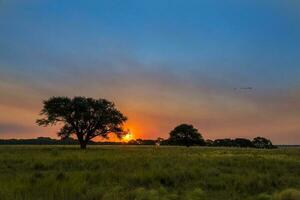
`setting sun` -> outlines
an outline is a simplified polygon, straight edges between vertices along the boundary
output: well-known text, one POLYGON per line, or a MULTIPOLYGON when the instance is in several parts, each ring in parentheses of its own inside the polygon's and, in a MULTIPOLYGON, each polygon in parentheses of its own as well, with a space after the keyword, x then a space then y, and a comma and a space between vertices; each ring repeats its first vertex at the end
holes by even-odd
POLYGON ((122 140, 126 142, 130 141, 130 140, 134 139, 132 132, 129 130, 128 129, 128 133, 122 137, 122 140))

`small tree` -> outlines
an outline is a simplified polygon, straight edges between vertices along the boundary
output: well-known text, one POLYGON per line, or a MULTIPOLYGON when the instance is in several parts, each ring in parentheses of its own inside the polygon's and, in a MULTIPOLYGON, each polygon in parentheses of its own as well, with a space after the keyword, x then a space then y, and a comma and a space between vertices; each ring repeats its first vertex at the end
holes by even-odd
POLYGON ((252 142, 254 146, 254 147, 259 148, 273 148, 276 146, 273 146, 272 142, 269 140, 265 138, 261 137, 257 137, 255 138, 254 138, 252 142))
POLYGON ((58 133, 58 137, 59 136, 63 138, 68 137, 75 134, 80 144, 81 149, 85 149, 88 142, 92 139, 98 136, 105 138, 108 138, 108 134, 112 133, 116 134, 120 139, 124 133, 122 126, 127 119, 120 111, 116 109, 115 105, 111 102, 107 100, 103 99, 95 99, 83 97, 75 97, 71 99, 67 97, 53 97, 43 102, 44 105, 40 115, 44 115, 45 117, 37 120, 37 124, 41 126, 45 126, 54 125, 61 122, 63 126, 58 133))
POLYGON ((188 147, 194 145, 205 145, 205 142, 202 136, 198 131, 198 130, 191 125, 185 124, 181 124, 173 129, 170 133, 169 143, 171 144, 180 145, 184 145, 188 147))

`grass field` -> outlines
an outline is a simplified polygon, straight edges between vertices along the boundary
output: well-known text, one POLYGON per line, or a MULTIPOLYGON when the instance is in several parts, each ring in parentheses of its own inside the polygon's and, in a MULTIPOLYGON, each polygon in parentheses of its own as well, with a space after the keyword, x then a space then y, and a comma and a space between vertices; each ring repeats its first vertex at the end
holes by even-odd
POLYGON ((160 199, 165 200, 179 199, 186 200, 192 199, 221 200, 266 200, 270 199, 281 200, 300 200, 300 149, 294 148, 284 148, 269 150, 226 148, 207 148, 163 147, 159 148, 140 146, 94 146, 84 151, 79 150, 77 146, 0 146, 0 200, 37 199, 55 200, 72 199, 117 200, 121 199, 152 200, 160 199))

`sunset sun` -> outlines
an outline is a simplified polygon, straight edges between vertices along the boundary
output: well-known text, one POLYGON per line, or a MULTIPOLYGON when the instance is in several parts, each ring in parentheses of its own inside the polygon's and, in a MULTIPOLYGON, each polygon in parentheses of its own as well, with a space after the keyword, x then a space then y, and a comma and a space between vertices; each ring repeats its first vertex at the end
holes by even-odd
POLYGON ((127 142, 133 139, 134 139, 132 132, 129 130, 128 130, 127 134, 122 137, 122 140, 125 142, 127 142))

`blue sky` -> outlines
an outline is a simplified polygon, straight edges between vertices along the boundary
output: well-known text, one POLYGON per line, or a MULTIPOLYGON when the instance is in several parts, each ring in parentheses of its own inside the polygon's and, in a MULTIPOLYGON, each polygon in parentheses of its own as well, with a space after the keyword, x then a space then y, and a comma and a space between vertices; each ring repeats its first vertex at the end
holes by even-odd
POLYGON ((116 102, 128 115, 132 126, 139 127, 136 134, 142 137, 154 138, 158 136, 167 136, 168 131, 181 121, 195 124, 207 138, 226 137, 251 137, 260 134, 285 143, 300 142, 299 125, 295 122, 300 116, 299 104, 300 52, 300 3, 295 0, 281 1, 277 0, 243 1, 232 0, 216 1, 212 0, 194 1, 165 0, 155 1, 128 0, 101 1, 28 0, 1 0, 0 5, 0 94, 0 108, 6 111, 15 109, 22 116, 30 115, 30 121, 22 122, 22 117, 10 117, 0 113, 0 137, 27 137, 40 134, 55 136, 52 129, 38 129, 33 122, 41 106, 41 100, 53 95, 82 95, 109 98, 116 102), (252 91, 236 91, 232 88, 253 87, 252 91), (283 120, 282 128, 274 125, 283 120))

